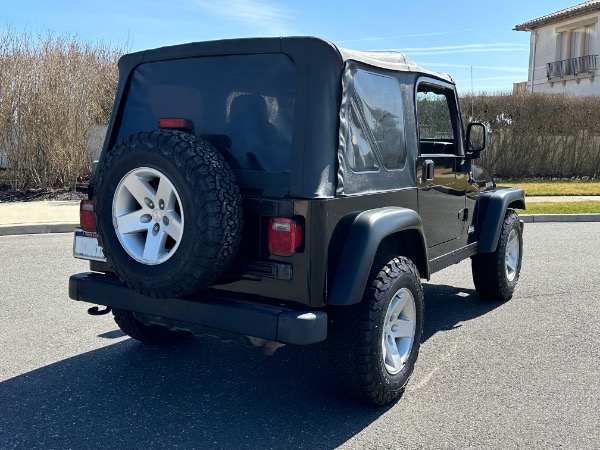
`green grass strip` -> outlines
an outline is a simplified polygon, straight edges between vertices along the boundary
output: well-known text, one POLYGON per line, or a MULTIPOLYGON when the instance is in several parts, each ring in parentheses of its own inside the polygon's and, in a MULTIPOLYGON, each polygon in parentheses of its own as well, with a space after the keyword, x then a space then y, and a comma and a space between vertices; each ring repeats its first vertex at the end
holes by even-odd
POLYGON ((529 202, 526 204, 527 208, 525 211, 519 210, 519 214, 581 214, 600 213, 600 201, 578 201, 574 202, 543 202, 533 203, 529 202))
POLYGON ((589 181, 581 180, 566 181, 562 180, 551 181, 547 180, 505 180, 499 179, 497 183, 499 187, 519 187, 523 188, 527 196, 553 196, 586 195, 600 195, 600 180, 589 181))

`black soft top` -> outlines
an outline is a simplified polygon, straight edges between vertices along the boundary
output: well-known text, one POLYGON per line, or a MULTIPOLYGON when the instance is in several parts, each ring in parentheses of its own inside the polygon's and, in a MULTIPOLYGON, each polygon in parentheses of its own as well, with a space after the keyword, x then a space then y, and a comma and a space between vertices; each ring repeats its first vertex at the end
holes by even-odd
POLYGON ((329 50, 323 53, 329 57, 319 61, 319 65, 323 64, 323 69, 334 68, 341 68, 346 61, 351 60, 378 68, 399 71, 413 72, 437 78, 453 83, 453 81, 449 75, 430 71, 421 67, 401 53, 396 51, 364 51, 352 50, 339 47, 327 40, 316 37, 269 37, 267 38, 246 38, 196 42, 164 47, 127 54, 121 58, 119 65, 121 70, 130 71, 136 66, 144 62, 199 56, 210 56, 234 54, 248 54, 281 52, 288 53, 292 48, 297 50, 304 47, 307 52, 310 47, 320 46, 329 50))
MULTIPOLYGON (((345 68, 354 63, 371 67, 377 72, 390 71, 412 77, 427 76, 454 83, 448 75, 434 73, 419 66, 398 52, 374 52, 356 51, 339 48, 327 40, 313 37, 283 37, 279 38, 244 38, 190 43, 142 51, 124 55, 119 62, 119 81, 112 115, 103 151, 103 156, 125 135, 122 126, 123 112, 132 78, 139 77, 137 68, 148 63, 210 56, 284 54, 293 60, 296 72, 296 90, 293 145, 291 172, 285 174, 286 179, 273 177, 273 190, 264 190, 264 195, 287 196, 305 198, 331 198, 336 194, 340 121, 340 106, 343 102, 342 81, 345 68)), ((241 187, 255 188, 257 184, 269 184, 261 173, 253 174, 247 170, 235 174, 241 187)), ((127 133, 148 130, 127 129, 127 133)))

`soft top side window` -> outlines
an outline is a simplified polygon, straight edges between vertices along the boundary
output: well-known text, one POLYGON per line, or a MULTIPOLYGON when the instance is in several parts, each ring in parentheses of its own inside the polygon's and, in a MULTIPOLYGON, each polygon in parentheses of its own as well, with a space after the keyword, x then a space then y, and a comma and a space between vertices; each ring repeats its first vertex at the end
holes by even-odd
POLYGON ((403 169, 406 162, 406 151, 404 135, 403 109, 400 85, 395 78, 369 72, 358 69, 354 74, 350 91, 349 144, 346 149, 346 156, 350 166, 355 172, 372 171, 378 171, 382 164, 387 170, 403 169))

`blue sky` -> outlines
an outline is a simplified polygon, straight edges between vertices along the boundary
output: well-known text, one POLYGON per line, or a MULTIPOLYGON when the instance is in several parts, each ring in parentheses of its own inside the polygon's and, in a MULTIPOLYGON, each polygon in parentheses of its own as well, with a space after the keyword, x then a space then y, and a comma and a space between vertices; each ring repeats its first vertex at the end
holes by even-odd
POLYGON ((132 51, 194 41, 253 36, 310 35, 323 36, 342 47, 363 50, 398 50, 429 70, 451 73, 461 91, 470 91, 472 82, 474 91, 511 91, 512 83, 527 80, 529 33, 513 31, 515 25, 576 4, 581 1, 557 0, 531 1, 526 0, 474 1, 428 1, 378 0, 362 1, 290 0, 286 1, 264 0, 42 0, 2 1, 0 20, 17 32, 28 29, 34 33, 45 30, 76 35, 81 40, 123 46, 132 51))

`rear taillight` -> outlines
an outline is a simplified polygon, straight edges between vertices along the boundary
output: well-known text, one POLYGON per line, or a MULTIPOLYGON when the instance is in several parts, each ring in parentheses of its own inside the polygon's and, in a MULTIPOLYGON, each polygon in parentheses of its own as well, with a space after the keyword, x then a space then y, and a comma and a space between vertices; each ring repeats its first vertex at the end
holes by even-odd
POLYGON ((94 200, 82 200, 80 204, 80 224, 81 228, 85 231, 96 232, 96 225, 94 211, 94 200))
POLYGON ((268 231, 268 244, 270 253, 279 256, 292 256, 302 244, 301 226, 293 220, 284 218, 273 218, 269 220, 268 231))

